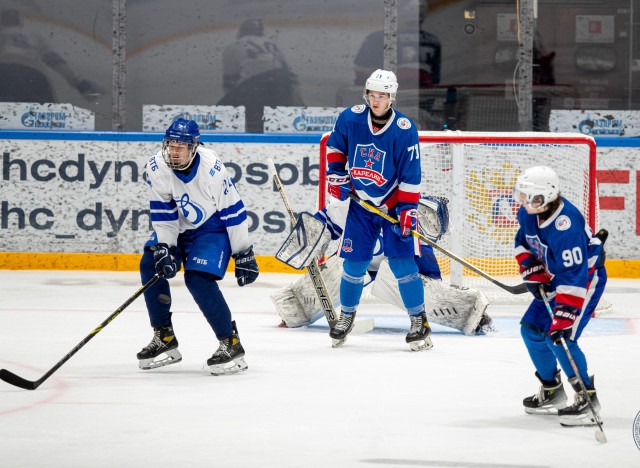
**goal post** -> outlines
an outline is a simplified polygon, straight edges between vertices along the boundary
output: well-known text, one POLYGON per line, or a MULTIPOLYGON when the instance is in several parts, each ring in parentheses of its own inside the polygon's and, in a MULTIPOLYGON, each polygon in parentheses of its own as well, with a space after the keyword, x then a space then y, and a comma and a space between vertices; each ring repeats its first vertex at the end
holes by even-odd
MULTIPOLYGON (((419 131, 422 171, 421 194, 443 197, 449 198, 450 230, 438 243, 505 284, 514 285, 521 282, 514 256, 514 238, 517 227, 517 211, 519 206, 513 198, 512 188, 519 174, 527 168, 536 165, 551 166, 558 174, 561 182, 560 193, 580 209, 594 233, 598 225, 598 213, 596 171, 596 144, 592 137, 576 133, 526 132, 505 132, 419 131)), ((438 254, 438 259, 444 280, 455 285, 480 288, 495 302, 509 302, 517 299, 461 265, 438 254)), ((326 144, 328 133, 321 138, 320 151, 318 204, 321 209, 327 203, 326 178, 326 144)))

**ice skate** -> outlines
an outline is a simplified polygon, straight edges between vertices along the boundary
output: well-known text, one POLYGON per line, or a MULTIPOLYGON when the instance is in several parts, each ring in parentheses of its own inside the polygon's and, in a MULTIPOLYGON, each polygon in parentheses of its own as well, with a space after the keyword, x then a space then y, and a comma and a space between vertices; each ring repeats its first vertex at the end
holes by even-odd
POLYGON ((561 375, 558 370, 553 381, 549 382, 542 380, 538 373, 535 374, 542 384, 539 389, 538 393, 523 400, 523 405, 526 413, 531 414, 543 414, 554 415, 558 414, 558 410, 566 407, 567 397, 561 379, 561 375))
POLYGON ((411 324, 410 330, 406 336, 406 342, 409 344, 412 351, 419 351, 432 348, 433 344, 430 337, 431 331, 425 312, 423 312, 415 316, 410 316, 411 324))
POLYGON ((336 348, 342 346, 346 341, 348 335, 352 330, 354 326, 355 320, 356 312, 350 313, 346 313, 342 311, 339 319, 336 325, 331 329, 329 334, 332 339, 332 347, 336 348))
POLYGON ((150 343, 137 354, 140 369, 147 370, 165 366, 177 363, 182 360, 182 356, 178 349, 178 341, 171 326, 154 328, 154 336, 150 343), (158 361, 155 359, 161 357, 158 361))
POLYGON ((240 341, 235 321, 232 321, 233 331, 231 335, 220 340, 218 349, 214 353, 207 361, 209 368, 211 374, 217 376, 235 374, 246 370, 248 366, 244 358, 245 351, 240 341))
POLYGON ((567 427, 574 426, 595 426, 598 422, 602 424, 602 420, 599 415, 600 405, 594 385, 594 377, 590 376, 591 383, 587 390, 597 418, 597 422, 585 396, 577 377, 572 378, 569 381, 575 391, 574 402, 572 405, 558 411, 560 424, 567 427))

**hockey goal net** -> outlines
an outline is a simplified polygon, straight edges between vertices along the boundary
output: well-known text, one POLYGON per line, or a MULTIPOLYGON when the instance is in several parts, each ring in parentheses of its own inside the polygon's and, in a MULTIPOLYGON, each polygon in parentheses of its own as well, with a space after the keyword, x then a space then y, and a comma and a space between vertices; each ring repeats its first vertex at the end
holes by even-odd
MULTIPOLYGON (((554 168, 561 180, 561 194, 581 209, 594 233, 598 224, 596 173, 596 146, 593 138, 580 134, 531 132, 490 133, 478 132, 444 131, 444 132, 419 132, 422 166, 422 195, 445 196, 449 201, 450 229, 438 244, 507 285, 515 285, 521 282, 513 252, 514 238, 517 228, 517 211, 519 206, 512 197, 512 188, 518 175, 526 168, 537 165, 545 165, 554 168)), ((482 289, 492 302, 513 302, 530 299, 529 295, 514 296, 436 251, 444 280, 451 284, 482 289)), ((326 188, 326 134, 322 138, 320 148, 319 207, 324 207, 328 199, 326 188)))

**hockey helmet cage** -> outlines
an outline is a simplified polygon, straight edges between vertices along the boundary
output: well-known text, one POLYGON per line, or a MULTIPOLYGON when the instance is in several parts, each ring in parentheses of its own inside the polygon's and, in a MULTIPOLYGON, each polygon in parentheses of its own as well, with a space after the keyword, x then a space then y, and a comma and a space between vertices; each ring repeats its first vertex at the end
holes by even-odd
POLYGON ((200 143, 200 134, 198 125, 195 121, 178 118, 167 128, 163 142, 163 147, 162 154, 167 165, 172 169, 181 170, 187 169, 193 161, 197 152, 197 148, 200 143), (170 155, 168 146, 170 142, 177 142, 187 144, 189 148, 189 158, 187 162, 178 165, 174 163, 170 155))
POLYGON ((560 183, 558 175, 552 168, 544 166, 535 166, 527 169, 519 175, 514 186, 514 200, 519 203, 525 205, 530 209, 538 212, 542 212, 546 206, 558 198, 560 191, 560 183))

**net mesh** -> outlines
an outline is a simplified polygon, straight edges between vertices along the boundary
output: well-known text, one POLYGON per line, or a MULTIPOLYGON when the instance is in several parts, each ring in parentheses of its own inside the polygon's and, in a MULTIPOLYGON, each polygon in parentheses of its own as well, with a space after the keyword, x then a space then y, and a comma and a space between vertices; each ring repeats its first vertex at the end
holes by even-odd
MULTIPOLYGON (((513 251, 514 239, 517 228, 517 212, 519 205, 514 201, 512 189, 518 175, 528 167, 539 165, 551 166, 558 174, 561 182, 561 193, 582 211, 592 228, 596 229, 598 212, 595 195, 595 144, 592 139, 580 134, 567 134, 515 132, 509 133, 453 132, 420 132, 421 156, 423 177, 422 194, 447 197, 449 201, 450 229, 437 243, 505 284, 514 285, 522 283, 513 251)), ((444 281, 455 285, 478 288, 485 292, 492 302, 512 302, 531 299, 526 295, 512 295, 440 253, 436 252, 444 281)), ((326 186, 320 182, 321 192, 326 186)))

